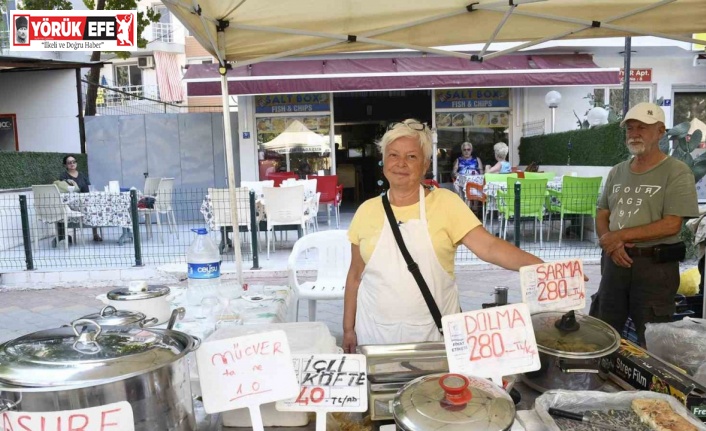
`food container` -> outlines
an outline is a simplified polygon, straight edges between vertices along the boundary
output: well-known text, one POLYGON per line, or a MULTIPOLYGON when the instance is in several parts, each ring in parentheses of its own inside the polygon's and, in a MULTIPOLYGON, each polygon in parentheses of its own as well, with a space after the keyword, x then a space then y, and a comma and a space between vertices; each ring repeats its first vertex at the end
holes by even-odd
POLYGON ((444 429, 446 431, 502 431, 511 429, 515 415, 515 407, 511 398, 504 390, 488 380, 478 377, 443 373, 420 377, 405 385, 395 396, 392 406, 395 421, 398 427, 404 431, 412 431, 444 429))
POLYGON ((394 418, 391 408, 392 402, 398 391, 411 381, 420 377, 436 373, 448 372, 448 365, 444 343, 435 342, 382 345, 366 345, 360 347, 360 352, 366 356, 367 374, 369 382, 369 412, 372 420, 390 420, 394 418))
POLYGON ((101 326, 135 326, 139 327, 150 326, 157 324, 157 319, 155 318, 147 319, 145 314, 137 311, 119 310, 112 306, 108 305, 103 307, 100 312, 81 317, 80 320, 91 320, 97 323, 101 326))
POLYGON ((96 298, 105 304, 110 305, 119 310, 124 310, 140 312, 146 315, 148 319, 157 318, 157 324, 165 323, 169 320, 171 313, 171 306, 170 302, 172 298, 169 287, 162 285, 147 285, 145 281, 130 282, 129 287, 120 288, 112 290, 106 294, 99 295, 96 298))
POLYGON ((537 371, 524 374, 523 381, 531 387, 542 392, 551 389, 582 390, 594 390, 602 386, 606 377, 600 370, 600 360, 617 350, 620 344, 620 336, 616 330, 601 320, 575 312, 566 313, 550 311, 533 314, 532 321, 538 346, 541 368, 537 371))
POLYGON ((51 412, 89 408, 125 401, 132 406, 136 431, 166 430, 191 431, 196 427, 193 410, 187 363, 185 355, 197 349, 200 341, 186 334, 176 331, 129 327, 101 326, 89 320, 77 320, 71 326, 32 333, 0 345, 0 399, 5 400, 5 407, 22 412, 51 412))

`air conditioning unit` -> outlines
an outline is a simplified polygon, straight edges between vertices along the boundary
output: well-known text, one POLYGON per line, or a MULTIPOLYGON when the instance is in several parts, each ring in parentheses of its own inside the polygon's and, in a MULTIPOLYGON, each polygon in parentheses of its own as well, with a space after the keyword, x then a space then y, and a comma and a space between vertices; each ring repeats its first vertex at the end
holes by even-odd
POLYGON ((693 62, 693 66, 696 67, 702 66, 706 66, 706 54, 696 54, 694 57, 693 62))
POLYGON ((152 56, 144 56, 142 57, 138 57, 138 67, 142 69, 152 69, 155 67, 154 62, 154 57, 152 56))

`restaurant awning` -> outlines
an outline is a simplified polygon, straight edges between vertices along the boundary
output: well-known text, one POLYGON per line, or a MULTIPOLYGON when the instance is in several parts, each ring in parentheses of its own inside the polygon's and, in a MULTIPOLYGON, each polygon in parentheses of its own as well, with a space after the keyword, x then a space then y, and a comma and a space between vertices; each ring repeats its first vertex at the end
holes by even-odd
MULTIPOLYGON (((471 62, 451 57, 429 56, 415 56, 379 58, 277 61, 259 63, 228 70, 228 88, 231 95, 389 90, 467 87, 516 87, 619 84, 618 69, 599 68, 586 53, 566 55, 509 55, 482 62, 471 62)), ((217 64, 190 65, 184 77, 190 96, 213 96, 221 94, 220 77, 217 64)))

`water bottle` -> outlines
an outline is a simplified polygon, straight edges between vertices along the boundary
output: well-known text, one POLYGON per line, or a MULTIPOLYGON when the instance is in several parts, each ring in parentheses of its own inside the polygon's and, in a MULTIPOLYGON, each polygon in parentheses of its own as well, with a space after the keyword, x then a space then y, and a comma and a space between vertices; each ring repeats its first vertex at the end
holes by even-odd
POLYGON ((200 306, 205 299, 218 301, 220 294, 220 269, 221 259, 218 247, 212 239, 208 236, 208 232, 206 228, 192 229, 192 231, 198 234, 189 247, 186 254, 188 269, 188 285, 186 295, 187 303, 193 306, 200 306))

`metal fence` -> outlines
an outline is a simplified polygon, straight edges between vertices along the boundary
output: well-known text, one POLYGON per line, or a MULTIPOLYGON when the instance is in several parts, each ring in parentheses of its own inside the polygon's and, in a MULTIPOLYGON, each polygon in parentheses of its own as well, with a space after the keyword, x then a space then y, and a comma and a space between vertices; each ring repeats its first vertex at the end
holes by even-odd
MULTIPOLYGON (((221 246, 223 261, 234 261, 232 228, 219 228, 223 223, 219 214, 230 209, 228 201, 213 200, 208 194, 212 189, 183 189, 158 192, 153 199, 133 190, 114 193, 107 191, 84 193, 59 193, 54 184, 0 194, 0 272, 33 269, 96 268, 170 264, 186 262, 186 252, 195 235, 191 230, 206 227, 212 239, 221 246), (223 235, 227 231, 228 239, 223 235)), ((252 267, 259 267, 258 238, 254 233, 259 230, 254 193, 237 202, 238 220, 248 220, 249 226, 241 222, 238 231, 242 260, 252 262, 252 267)))

